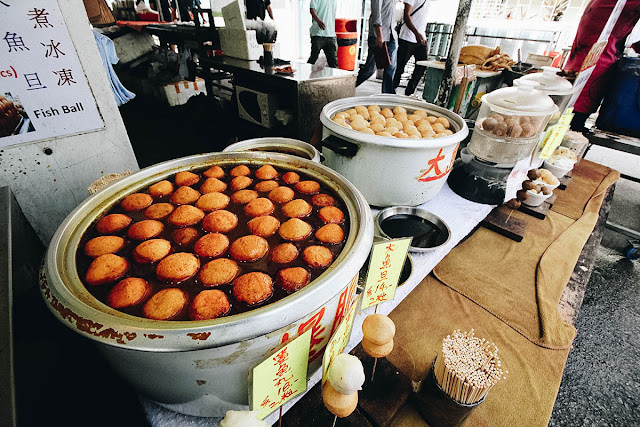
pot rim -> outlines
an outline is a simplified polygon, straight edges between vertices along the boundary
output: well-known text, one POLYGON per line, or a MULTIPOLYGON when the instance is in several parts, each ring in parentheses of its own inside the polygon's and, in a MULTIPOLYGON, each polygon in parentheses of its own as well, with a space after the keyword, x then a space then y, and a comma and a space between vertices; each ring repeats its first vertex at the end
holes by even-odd
POLYGON ((303 151, 309 155, 311 160, 317 163, 321 162, 321 156, 319 151, 312 145, 306 142, 297 139, 281 137, 263 137, 261 138, 254 138, 236 142, 223 149, 223 152, 238 151, 253 151, 252 148, 265 147, 270 147, 276 144, 282 147, 288 147, 302 151, 303 151))
POLYGON ((394 148, 417 150, 439 148, 456 144, 465 139, 469 133, 468 126, 462 117, 444 108, 419 99, 400 95, 382 94, 383 95, 363 96, 345 98, 330 102, 323 107, 320 117, 321 123, 332 132, 357 143, 363 143, 394 148), (360 105, 369 105, 374 103, 383 108, 400 106, 406 108, 423 109, 439 117, 445 117, 456 130, 454 134, 444 137, 436 138, 404 139, 367 134, 343 127, 332 121, 331 117, 341 111, 360 105))
POLYGON ((373 237, 373 222, 370 209, 364 197, 348 180, 330 169, 315 162, 286 154, 251 152, 229 152, 197 155, 176 159, 150 166, 120 180, 91 196, 70 213, 54 234, 46 254, 44 267, 47 283, 40 286, 52 312, 69 327, 90 338, 109 345, 140 350, 165 351, 182 351, 227 345, 285 329, 321 307, 338 294, 358 272, 367 257, 373 237), (86 229, 101 215, 125 196, 183 170, 203 169, 217 164, 231 165, 240 164, 271 164, 283 170, 303 170, 306 174, 322 182, 343 198, 350 218, 350 225, 345 246, 332 265, 307 287, 274 303, 241 314, 205 321, 156 321, 126 314, 108 307, 91 295, 78 276, 75 258, 79 242, 86 229), (206 339, 196 338, 196 334, 209 334, 206 339), (120 337, 114 338, 112 331, 120 337), (127 333, 134 338, 127 339, 127 333))

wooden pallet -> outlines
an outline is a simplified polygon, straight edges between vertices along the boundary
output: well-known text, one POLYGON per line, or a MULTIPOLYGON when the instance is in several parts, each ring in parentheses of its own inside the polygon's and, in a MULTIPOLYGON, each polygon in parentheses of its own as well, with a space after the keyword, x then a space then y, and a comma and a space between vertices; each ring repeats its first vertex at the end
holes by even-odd
POLYGON ((527 227, 527 223, 521 220, 501 211, 500 207, 496 207, 490 213, 480 224, 486 228, 517 242, 521 242, 523 240, 527 227))

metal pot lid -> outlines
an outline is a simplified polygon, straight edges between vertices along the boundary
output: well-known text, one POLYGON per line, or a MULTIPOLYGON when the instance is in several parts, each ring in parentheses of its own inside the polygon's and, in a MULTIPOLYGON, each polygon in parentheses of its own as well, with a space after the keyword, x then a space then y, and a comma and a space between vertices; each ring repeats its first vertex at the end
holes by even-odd
POLYGON ((557 75, 557 73, 561 71, 559 68, 544 66, 542 67, 543 73, 534 73, 526 75, 514 81, 514 85, 518 85, 524 80, 537 82, 539 85, 536 89, 544 92, 549 95, 571 95, 574 91, 573 85, 567 80, 557 75))
POLYGON ((553 100, 545 93, 536 89, 540 86, 538 82, 527 80, 523 80, 515 87, 498 89, 482 97, 482 102, 487 103, 492 110, 509 114, 525 114, 542 116, 543 115, 551 115, 558 109, 553 100))

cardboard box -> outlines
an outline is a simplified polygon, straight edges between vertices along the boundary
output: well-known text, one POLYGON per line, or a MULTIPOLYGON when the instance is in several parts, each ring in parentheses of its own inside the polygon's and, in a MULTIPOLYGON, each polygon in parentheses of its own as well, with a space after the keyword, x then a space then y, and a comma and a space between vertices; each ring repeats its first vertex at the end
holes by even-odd
POLYGON ((224 55, 236 58, 255 61, 259 59, 263 52, 263 48, 257 41, 255 30, 243 30, 228 28, 219 28, 220 43, 224 55))
POLYGON ((197 78, 195 82, 192 82, 184 80, 172 83, 168 83, 155 88, 155 94, 157 98, 165 102, 170 106, 184 105, 191 97, 202 93, 206 94, 206 89, 204 80, 201 78, 197 78))

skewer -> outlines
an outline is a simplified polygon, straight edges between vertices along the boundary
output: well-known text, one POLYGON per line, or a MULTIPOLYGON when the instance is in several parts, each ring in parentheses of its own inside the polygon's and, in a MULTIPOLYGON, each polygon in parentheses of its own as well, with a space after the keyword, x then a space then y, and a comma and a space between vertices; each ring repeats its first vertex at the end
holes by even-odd
POLYGON ((506 220, 505 221, 506 224, 509 220, 514 210, 512 208, 506 220))
POLYGON ((332 425, 332 427, 335 427, 337 419, 337 415, 335 415, 334 418, 332 425))
POLYGON ((279 414, 278 427, 282 427, 282 406, 280 406, 279 410, 279 414))
POLYGON ((378 358, 374 358, 374 363, 372 371, 371 382, 373 382, 376 369, 377 363, 378 358))

